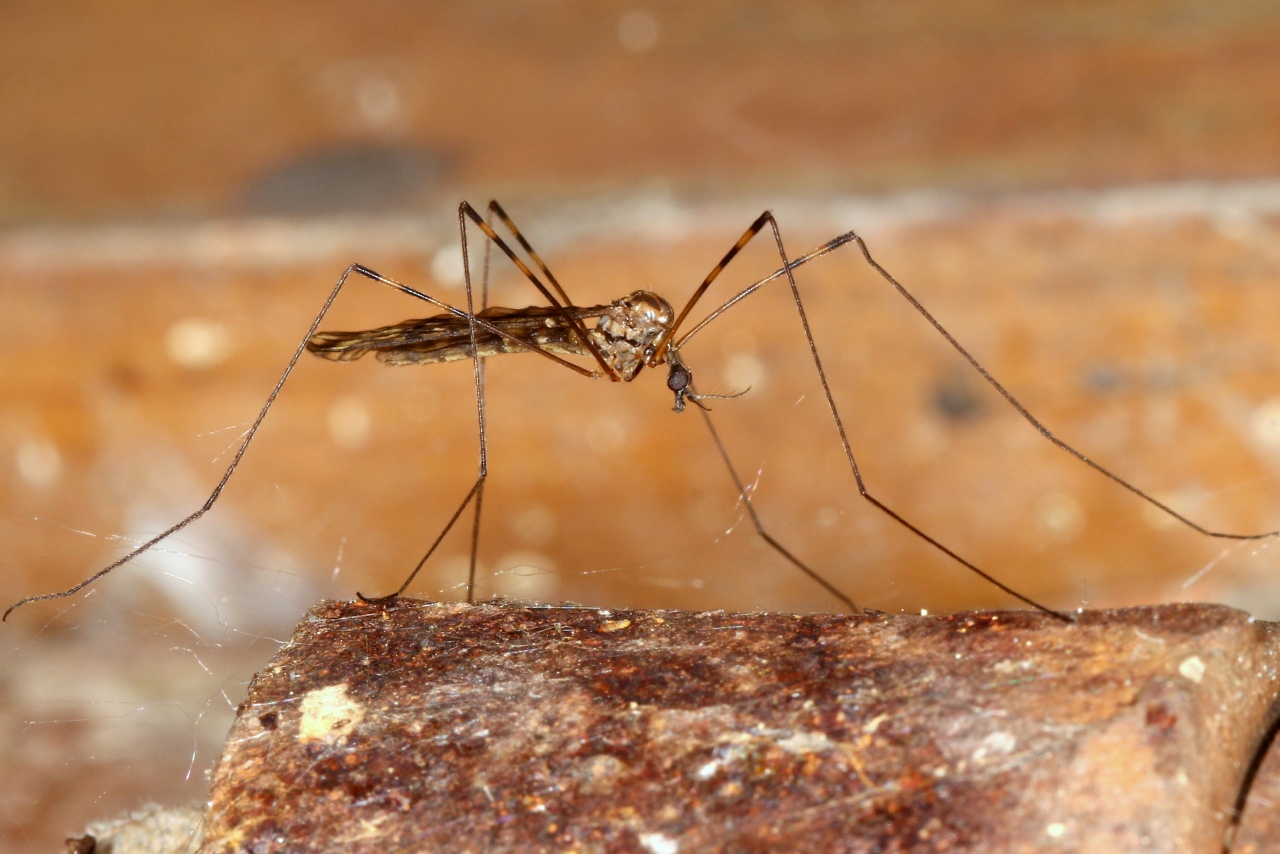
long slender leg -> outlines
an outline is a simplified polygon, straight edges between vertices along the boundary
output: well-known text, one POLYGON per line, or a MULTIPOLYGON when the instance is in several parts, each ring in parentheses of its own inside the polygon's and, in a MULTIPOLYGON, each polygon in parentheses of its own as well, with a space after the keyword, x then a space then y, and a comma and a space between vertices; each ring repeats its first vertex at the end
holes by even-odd
POLYGON ((488 206, 489 213, 498 218, 511 233, 521 247, 535 263, 559 296, 565 306, 572 306, 573 302, 539 254, 528 241, 511 218, 496 200, 491 200, 488 206))
POLYGON ((980 375, 1028 422, 1046 439, 1119 485, 1180 522, 1205 536, 1237 540, 1246 540, 1270 538, 1280 536, 1280 530, 1251 534, 1241 534, 1217 531, 1205 527, 1188 518, 1095 461, 1054 434, 1027 409, 970 354, 892 275, 873 259, 865 243, 860 236, 854 235, 855 239, 868 263, 915 308, 980 375))
MULTIPOLYGON (((671 331, 658 347, 658 358, 664 356, 667 350, 673 346, 675 336, 693 308, 699 301, 719 275, 738 254, 764 227, 772 217, 771 212, 765 211, 753 222, 734 245, 726 253, 707 275, 686 303, 674 322, 671 331)), ((784 268, 789 268, 784 256, 784 268)), ((692 331, 705 325, 705 321, 692 331)), ((690 336, 686 335, 681 344, 690 336)), ((677 350, 680 345, 675 343, 677 350)), ((791 270, 787 269, 788 276, 791 270)), ((725 305, 720 310, 729 306, 725 305)))
POLYGON ((560 301, 494 230, 465 200, 460 206, 460 214, 470 218, 538 290, 551 305, 560 309, 565 322, 576 331, 580 340, 596 360, 604 375, 617 382, 621 379, 592 341, 581 321, 570 314, 567 309, 572 303, 549 270, 496 201, 490 203, 490 210, 499 216, 547 276, 564 301, 560 301))
POLYGON ((737 472, 707 410, 700 406, 699 411, 704 420, 719 454, 727 469, 751 521, 757 532, 767 543, 799 570, 837 599, 841 601, 850 612, 856 614, 864 613, 864 609, 819 574, 804 563, 766 531, 755 509, 744 483, 737 472))
MULTIPOLYGON (((512 219, 495 199, 489 202, 489 213, 498 218, 511 233, 521 247, 534 262, 563 302, 564 308, 573 307, 574 303, 542 258, 526 238, 512 219)), ((566 315, 567 319, 585 343, 598 357, 602 358, 597 349, 586 334, 585 327, 578 318, 566 315)))
MULTIPOLYGON (((940 542, 875 497, 867 488, 854 455, 825 373, 793 272, 794 267, 788 259, 776 220, 770 212, 765 211, 752 224, 703 281, 678 317, 673 329, 672 338, 693 307, 728 263, 756 236, 767 226, 771 228, 782 264, 821 385, 860 495, 879 510, 923 540, 1007 594, 1034 608, 1068 622, 1075 622, 1070 615, 1053 610, 1018 592, 940 542)), ((818 577, 765 532, 751 506, 750 499, 713 427, 713 435, 753 521, 762 536, 785 557, 812 577, 818 577)), ((842 601, 850 601, 842 594, 837 594, 842 601)), ((809 253, 807 259, 824 253, 809 253)), ((706 424, 712 427, 709 417, 706 424)), ((728 304, 740 299, 740 295, 728 304)))
MULTIPOLYGON (((481 291, 481 309, 488 307, 490 266, 493 246, 498 245, 551 303, 565 310, 574 305, 564 289, 541 257, 522 233, 516 224, 496 200, 491 200, 488 206, 488 214, 499 219, 515 238, 519 245, 535 263, 562 301, 557 301, 519 260, 494 230, 490 221, 484 220, 479 224, 488 239, 485 244, 481 291)), ((479 541, 479 531, 483 499, 483 481, 476 492, 467 588, 467 603, 474 603, 479 541)), ((565 312, 564 317, 609 375, 615 376, 586 332, 585 328, 579 319, 565 312)), ((480 357, 479 371, 481 394, 483 394, 486 360, 480 357)))
MULTIPOLYGON (((573 302, 543 259, 526 238, 516 224, 495 199, 489 202, 489 212, 498 218, 511 233, 521 247, 535 263, 559 296, 563 303, 549 297, 552 303, 566 309, 574 306, 573 302)), ((587 333, 584 325, 581 320, 565 311, 564 318, 578 334, 579 338, 606 372, 615 380, 621 379, 609 365, 601 352, 587 333)), ((498 245, 510 255, 510 250, 499 240, 498 245)), ((537 279, 530 275, 531 280, 537 285, 537 279)))
MULTIPOLYGON (((561 299, 553 295, 537 276, 467 201, 459 204, 459 224, 467 302, 466 314, 471 325, 473 362, 475 382, 480 453, 480 471, 475 483, 436 539, 398 589, 392 594, 375 598, 360 597, 369 601, 386 601, 403 594, 452 528, 470 502, 475 501, 467 589, 467 602, 474 603, 479 540, 479 528, 482 511, 484 486, 488 473, 484 394, 485 374, 485 359, 479 356, 475 343, 476 328, 493 328, 475 316, 473 290, 470 272, 467 226, 469 220, 486 235, 481 292, 481 308, 487 307, 491 249, 496 245, 553 306, 560 309, 565 320, 578 332, 578 336, 610 378, 617 381, 618 377, 592 342, 580 320, 565 310, 573 304, 555 277, 515 224, 496 201, 490 202, 489 211, 500 219, 547 278, 561 299)), ((525 346, 589 376, 599 376, 525 343, 525 346)))
MULTIPOLYGON (((467 604, 475 604, 475 593, 480 524, 483 502, 483 481, 481 481, 476 492, 475 508, 472 529, 472 537, 470 553, 467 589, 467 604)), ((484 360, 481 358, 480 375, 480 382, 482 390, 484 385, 484 360)))
MULTIPOLYGON (((839 600, 852 612, 860 613, 863 609, 805 564, 773 537, 765 529, 735 468, 705 408, 699 407, 719 453, 727 468, 754 526, 761 537, 782 556, 839 600)), ((546 264, 498 202, 490 201, 489 212, 497 217, 510 232, 521 247, 534 262, 566 306, 572 306, 573 302, 546 264)), ((681 318, 688 312, 719 274, 754 235, 763 227, 765 221, 762 216, 710 273, 687 304, 681 318)), ((691 391, 689 398, 696 402, 700 397, 691 391)), ((538 284, 535 277, 526 272, 533 283, 538 284)), ((672 329, 679 327, 678 318, 672 329)), ((500 241, 494 241, 505 249, 500 241)), ((583 340, 588 340, 582 331, 583 340)))
MULTIPOLYGON (((525 237, 516 224, 496 200, 491 200, 488 206, 488 213, 502 222, 528 256, 533 260, 558 296, 559 301, 545 290, 537 278, 519 260, 493 229, 492 222, 485 220, 479 224, 488 238, 485 244, 480 304, 482 310, 488 306, 489 280, 492 246, 498 245, 553 305, 566 309, 574 305, 571 299, 539 254, 525 237)), ((483 480, 476 489, 467 589, 467 603, 474 603, 479 543, 479 531, 483 500, 483 480)), ((600 364, 612 377, 616 377, 586 332, 585 327, 580 320, 566 311, 564 317, 600 364)), ((482 395, 484 383, 486 359, 479 358, 479 379, 482 395)))
MULTIPOLYGON (((475 482, 457 509, 420 560, 395 592, 381 597, 367 597, 358 593, 362 600, 370 602, 385 602, 399 597, 410 585, 474 498, 476 504, 474 513, 467 603, 473 602, 475 579, 476 556, 479 539, 479 525, 484 484, 488 474, 487 443, 486 435, 483 360, 479 355, 476 332, 477 328, 470 271, 467 229, 468 211, 474 213, 467 202, 460 204, 458 217, 467 309, 470 330, 474 385, 476 404, 479 453, 479 471, 475 482)), ((488 276, 488 250, 486 246, 482 300, 487 298, 488 276)))
MULTIPOLYGON (((468 267, 467 276, 468 309, 455 307, 358 264, 353 264, 343 272, 304 335, 225 470, 207 499, 199 508, 166 530, 144 542, 125 555, 66 590, 27 597, 11 605, 0 617, 5 622, 14 610, 30 603, 65 598, 73 595, 197 521, 214 506, 240 462, 311 339, 353 273, 372 280, 459 317, 467 318, 471 326, 473 353, 476 329, 483 329, 585 376, 595 377, 599 375, 474 316, 468 267)), ((405 589, 472 499, 478 497, 487 471, 487 460, 484 441, 483 370, 476 364, 477 403, 481 450, 481 474, 444 529, 395 596, 405 589)), ((478 217, 469 203, 463 202, 458 209, 465 262, 466 250, 466 219, 477 221, 486 235, 508 255, 554 305, 559 305, 556 300, 486 223, 478 217)), ((469 601, 474 596, 474 568, 468 591, 469 601)), ((606 375, 618 379, 612 371, 606 370, 606 375)), ((473 532, 473 541, 478 538, 478 530, 473 532)))
MULTIPOLYGON (((739 475, 717 430, 706 407, 699 405, 699 411, 754 527, 761 538, 785 559, 842 603, 852 613, 863 613, 864 609, 797 557, 766 530, 756 510, 744 483, 739 475)), ((760 216, 709 273, 688 301, 673 325, 672 335, 667 338, 668 345, 681 323, 686 318, 693 307, 718 276, 740 251, 761 231, 771 215, 767 212, 760 216)), ((690 398, 696 402, 699 396, 691 393, 690 398)), ((671 345, 672 355, 676 352, 675 346, 671 345)), ((788 263, 783 255, 784 268, 788 263)))
POLYGON ((125 555, 65 591, 35 595, 20 600, 9 607, 0 619, 6 621, 14 610, 30 603, 69 597, 92 584, 112 571, 148 551, 159 543, 198 520, 214 506, 239 464, 306 348, 307 342, 316 331, 353 273, 369 278, 451 311, 457 311, 435 299, 393 282, 362 266, 353 263, 342 273, 297 347, 221 477, 204 503, 196 510, 164 531, 141 544, 125 555))
POLYGON ((1280 530, 1243 534, 1210 529, 1190 519, 1097 462, 1053 433, 979 363, 917 299, 872 257, 864 240, 854 231, 841 235, 744 289, 711 312, 690 330, 670 345, 674 349, 682 348, 687 341, 731 307, 773 280, 790 275, 790 271, 803 264, 850 242, 856 242, 869 265, 918 311, 975 370, 1029 423, 1050 442, 1177 521, 1206 536, 1234 540, 1257 540, 1280 536, 1280 530))
MULTIPOLYGON (((475 603, 475 591, 480 529, 483 501, 483 483, 476 496, 474 518, 473 518, 467 589, 467 604, 475 603)), ((482 311, 488 307, 492 242, 486 240, 483 256, 481 294, 480 302, 482 311)), ((486 359, 479 358, 479 378, 481 394, 483 395, 485 383, 486 359)))

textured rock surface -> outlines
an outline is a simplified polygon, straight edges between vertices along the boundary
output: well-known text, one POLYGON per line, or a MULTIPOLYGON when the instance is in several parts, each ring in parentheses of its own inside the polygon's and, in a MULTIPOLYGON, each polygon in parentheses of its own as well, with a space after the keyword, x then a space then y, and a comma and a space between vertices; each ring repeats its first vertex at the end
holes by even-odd
POLYGON ((328 602, 313 608, 272 664, 257 676, 215 772, 206 841, 209 850, 281 850, 320 839, 344 850, 680 850, 1000 850, 1219 851, 1250 766, 1270 724, 1277 685, 1275 627, 1218 606, 1176 606, 1087 613, 1073 626, 1031 612, 988 612, 935 617, 750 614, 427 604, 402 600, 389 606, 328 602))

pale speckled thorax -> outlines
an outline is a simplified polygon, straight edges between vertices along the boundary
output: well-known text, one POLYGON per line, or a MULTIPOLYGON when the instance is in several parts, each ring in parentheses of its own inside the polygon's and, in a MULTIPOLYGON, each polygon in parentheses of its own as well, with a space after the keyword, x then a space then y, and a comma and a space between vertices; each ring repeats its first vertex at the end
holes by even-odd
POLYGON ((650 291, 636 291, 612 303, 607 311, 600 316, 595 329, 589 331, 588 335, 611 368, 615 370, 623 381, 631 381, 640 369, 651 362, 661 337, 670 332, 674 316, 673 308, 664 298, 650 291))

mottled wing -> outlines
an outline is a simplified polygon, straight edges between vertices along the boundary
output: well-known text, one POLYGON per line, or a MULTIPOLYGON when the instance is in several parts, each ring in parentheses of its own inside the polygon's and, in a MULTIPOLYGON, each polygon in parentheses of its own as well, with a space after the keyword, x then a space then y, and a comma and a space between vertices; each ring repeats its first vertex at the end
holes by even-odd
MULTIPOLYGON (((320 357, 336 361, 353 360, 373 351, 378 360, 390 364, 430 364, 471 358, 471 328, 468 319, 451 314, 442 314, 371 330, 352 332, 318 332, 307 342, 307 349, 320 357)), ((588 351, 557 307, 531 306, 520 309, 490 307, 477 313, 477 317, 514 338, 547 351, 564 354, 585 355, 588 351)), ((490 356, 514 352, 527 352, 529 348, 483 327, 476 327, 476 342, 480 356, 490 356)), ((598 317, 608 310, 609 306, 575 307, 568 310, 575 319, 586 320, 598 317)))

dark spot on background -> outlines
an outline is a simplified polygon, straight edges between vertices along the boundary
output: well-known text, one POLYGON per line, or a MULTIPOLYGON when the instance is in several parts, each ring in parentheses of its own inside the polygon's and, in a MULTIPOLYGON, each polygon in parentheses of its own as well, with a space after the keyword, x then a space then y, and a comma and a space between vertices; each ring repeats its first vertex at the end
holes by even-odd
POLYGON ((1098 394, 1119 393, 1141 393, 1148 394, 1173 392, 1186 386, 1191 379, 1176 363, 1164 362, 1156 362, 1132 368, 1109 365, 1095 365, 1084 372, 1084 385, 1087 390, 1098 394))
POLYGON ((1147 726, 1155 730, 1161 735, 1166 735, 1177 725, 1178 717, 1162 703, 1153 703, 1148 705, 1145 717, 1147 726))
POLYGON ((1084 387, 1093 392, 1104 393, 1122 390, 1131 383, 1129 379, 1117 366, 1107 364, 1099 364, 1088 368, 1084 374, 1084 387))
POLYGON ((136 364, 126 361, 117 361, 112 363, 103 371, 99 375, 101 385, 106 385, 112 392, 132 396, 141 392, 146 382, 146 377, 136 364))
POLYGON ((405 145, 368 144, 323 149, 304 154, 269 171, 250 186, 245 195, 244 210, 249 214, 298 215, 383 212, 416 206, 435 188, 450 170, 450 158, 442 152, 405 145))
POLYGON ((945 419, 952 422, 964 422, 972 420, 982 415, 984 406, 979 397, 979 389, 966 373, 961 371, 952 371, 939 379, 935 384, 932 394, 932 406, 945 419))
POLYGON ((1151 366, 1147 373, 1147 388, 1152 392, 1171 392, 1183 387, 1186 381, 1183 372, 1176 363, 1168 362, 1161 362, 1151 366))

